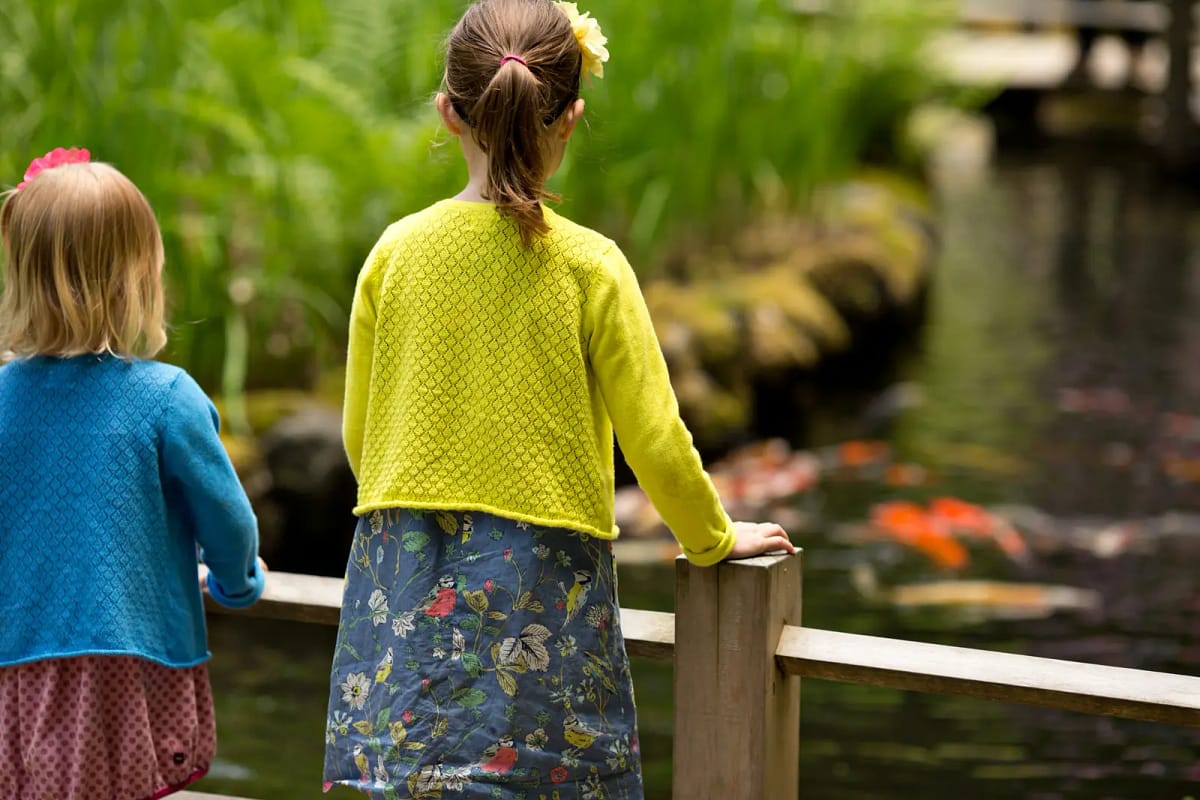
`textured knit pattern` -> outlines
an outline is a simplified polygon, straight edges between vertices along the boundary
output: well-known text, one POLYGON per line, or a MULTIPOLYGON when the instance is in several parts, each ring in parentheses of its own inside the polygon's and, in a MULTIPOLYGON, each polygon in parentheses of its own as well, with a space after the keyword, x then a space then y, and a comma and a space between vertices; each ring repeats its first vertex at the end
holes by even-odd
POLYGON ((248 605, 262 592, 262 577, 256 571, 257 529, 253 513, 217 435, 216 411, 196 383, 179 368, 148 361, 125 361, 108 355, 64 359, 40 358, 11 362, 0 371, 0 665, 87 654, 141 656, 168 666, 192 666, 208 658, 202 602, 197 579, 197 544, 202 547, 215 584, 214 596, 231 606, 248 605))
POLYGON ((359 481, 358 513, 393 507, 484 511, 547 526, 569 528, 607 539, 617 536, 613 510, 613 431, 644 488, 692 560, 707 565, 724 558, 734 543, 731 526, 682 421, 652 324, 632 270, 613 242, 546 210, 550 233, 524 248, 514 224, 488 204, 446 200, 389 227, 361 272, 352 313, 345 418, 345 446, 359 481))
POLYGON ((90 656, 0 667, 0 798, 7 800, 150 800, 180 789, 203 776, 211 764, 217 742, 207 665, 175 670, 132 657, 94 657, 90 656))
POLYGON ((449 800, 532 800, 536 798, 638 800, 643 798, 632 680, 620 624, 612 543, 573 531, 540 528, 482 512, 374 511, 360 521, 350 555, 331 680, 324 775, 327 784, 351 785, 378 800, 417 798, 449 800))

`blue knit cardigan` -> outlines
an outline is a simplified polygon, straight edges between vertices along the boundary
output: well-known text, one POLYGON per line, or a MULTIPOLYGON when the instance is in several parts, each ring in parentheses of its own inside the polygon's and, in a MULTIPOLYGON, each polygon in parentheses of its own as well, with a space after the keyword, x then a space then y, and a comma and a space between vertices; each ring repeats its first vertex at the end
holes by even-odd
POLYGON ((262 593, 263 577, 256 565, 258 538, 256 518, 219 439, 216 409, 192 378, 178 368, 157 362, 93 355, 68 358, 37 357, 0 366, 0 666, 48 658, 82 655, 132 655, 174 667, 193 666, 209 658, 197 566, 197 547, 211 571, 208 586, 215 599, 231 608, 251 605, 262 593))

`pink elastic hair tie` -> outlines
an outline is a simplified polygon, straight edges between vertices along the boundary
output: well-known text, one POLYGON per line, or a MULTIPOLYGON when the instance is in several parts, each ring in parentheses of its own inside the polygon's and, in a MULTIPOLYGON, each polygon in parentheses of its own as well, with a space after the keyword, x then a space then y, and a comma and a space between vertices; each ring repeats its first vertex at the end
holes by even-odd
POLYGON ((503 57, 500 63, 501 67, 509 61, 515 61, 524 66, 528 67, 527 61, 523 58, 517 55, 510 54, 503 57))

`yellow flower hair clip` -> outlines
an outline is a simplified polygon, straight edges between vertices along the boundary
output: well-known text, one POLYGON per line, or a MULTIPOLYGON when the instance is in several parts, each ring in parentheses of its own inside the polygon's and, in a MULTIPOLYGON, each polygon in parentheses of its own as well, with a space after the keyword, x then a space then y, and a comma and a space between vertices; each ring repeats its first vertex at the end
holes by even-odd
POLYGON ((606 47, 607 39, 602 32, 598 22, 587 12, 580 13, 575 2, 556 2, 555 4, 567 17, 571 24, 574 34, 582 53, 582 71, 602 79, 604 71, 604 63, 609 59, 609 53, 606 47))

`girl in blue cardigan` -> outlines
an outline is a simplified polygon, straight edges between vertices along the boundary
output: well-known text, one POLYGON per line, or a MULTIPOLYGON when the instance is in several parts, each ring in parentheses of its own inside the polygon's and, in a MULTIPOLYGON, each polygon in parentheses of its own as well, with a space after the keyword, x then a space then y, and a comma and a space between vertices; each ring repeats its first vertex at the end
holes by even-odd
POLYGON ((265 567, 256 557, 258 525, 218 436, 216 411, 196 383, 179 368, 148 360, 164 346, 161 237, 153 212, 141 192, 112 166, 89 162, 87 151, 59 149, 35 161, 0 209, 0 234, 6 258, 0 309, 0 350, 9 362, 0 368, 0 798, 11 800, 151 800, 180 789, 204 775, 215 752, 215 726, 206 663, 208 655, 196 549, 208 567, 207 588, 216 601, 233 608, 251 605, 262 593, 265 567))

